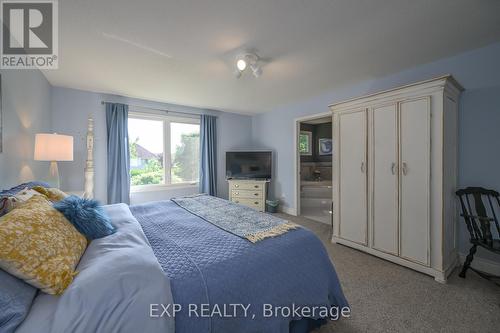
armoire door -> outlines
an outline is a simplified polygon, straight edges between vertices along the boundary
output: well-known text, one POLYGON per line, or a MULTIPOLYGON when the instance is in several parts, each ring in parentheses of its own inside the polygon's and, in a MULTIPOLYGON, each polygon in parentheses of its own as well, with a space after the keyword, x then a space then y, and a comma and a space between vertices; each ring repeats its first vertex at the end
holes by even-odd
POLYGON ((373 159, 373 217, 372 240, 372 247, 378 250, 396 255, 398 255, 398 172, 398 137, 397 104, 392 104, 385 106, 377 107, 373 109, 373 147, 372 153, 373 159))
POLYGON ((339 220, 339 236, 343 238, 360 244, 367 245, 367 167, 366 161, 367 133, 367 111, 364 109, 356 112, 342 113, 339 116, 339 159, 340 163, 339 168, 339 220))
POLYGON ((429 265, 429 250, 430 178, 430 97, 426 97, 400 103, 400 232, 400 256, 422 264, 429 265))

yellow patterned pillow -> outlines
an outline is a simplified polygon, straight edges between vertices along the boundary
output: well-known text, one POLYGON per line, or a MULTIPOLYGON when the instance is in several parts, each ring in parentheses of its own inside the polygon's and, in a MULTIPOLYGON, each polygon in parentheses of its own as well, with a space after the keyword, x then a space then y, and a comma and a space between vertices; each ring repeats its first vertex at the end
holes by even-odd
POLYGON ((69 285, 77 273, 75 269, 87 246, 87 241, 61 213, 52 207, 44 196, 32 196, 27 202, 0 218, 0 268, 49 294, 61 294, 69 285))
POLYGON ((33 187, 33 191, 34 190, 41 194, 46 196, 50 201, 55 202, 62 200, 68 196, 66 193, 56 188, 47 188, 40 186, 37 186, 33 187))

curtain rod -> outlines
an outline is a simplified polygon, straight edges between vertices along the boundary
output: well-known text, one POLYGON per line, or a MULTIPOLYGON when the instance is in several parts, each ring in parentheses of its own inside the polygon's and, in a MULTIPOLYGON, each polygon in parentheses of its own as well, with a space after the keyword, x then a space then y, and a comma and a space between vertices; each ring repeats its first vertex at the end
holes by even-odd
MULTIPOLYGON (((126 104, 130 107, 140 108, 147 109, 164 112, 169 113, 183 114, 193 116, 200 116, 203 114, 192 113, 176 111, 172 111, 170 110, 152 107, 146 106, 136 105, 130 104, 126 104)), ((102 106, 103 105, 107 103, 113 104, 114 102, 101 101, 102 106)))

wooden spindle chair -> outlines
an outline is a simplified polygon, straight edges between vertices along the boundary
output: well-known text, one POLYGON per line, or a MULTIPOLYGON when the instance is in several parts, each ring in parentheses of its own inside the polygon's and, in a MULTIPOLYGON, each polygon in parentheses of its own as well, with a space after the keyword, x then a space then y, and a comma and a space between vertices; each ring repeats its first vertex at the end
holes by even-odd
POLYGON ((462 211, 462 216, 466 224, 470 237, 470 241, 472 245, 459 276, 465 278, 466 273, 469 268, 477 273, 481 276, 488 279, 495 279, 499 277, 481 272, 470 267, 478 246, 482 247, 489 251, 500 254, 500 228, 497 216, 500 210, 500 197, 498 192, 480 187, 466 187, 468 188, 458 190, 456 193, 459 198, 462 211))

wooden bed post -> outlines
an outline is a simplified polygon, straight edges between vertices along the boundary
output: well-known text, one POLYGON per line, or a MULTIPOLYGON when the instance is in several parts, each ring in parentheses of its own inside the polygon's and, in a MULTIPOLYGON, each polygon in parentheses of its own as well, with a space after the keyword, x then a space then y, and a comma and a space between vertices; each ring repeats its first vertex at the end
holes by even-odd
POLYGON ((88 121, 88 127, 86 145, 87 143, 87 158, 85 170, 84 196, 84 198, 90 199, 94 198, 94 167, 93 156, 94 134, 94 127, 93 118, 89 116, 88 121))

